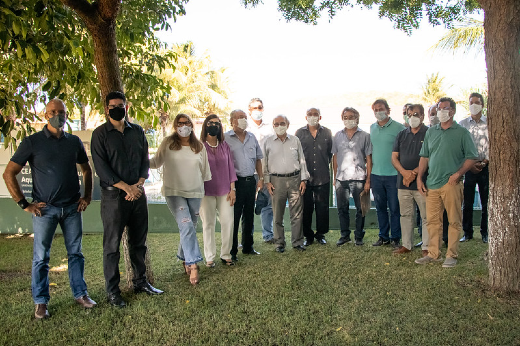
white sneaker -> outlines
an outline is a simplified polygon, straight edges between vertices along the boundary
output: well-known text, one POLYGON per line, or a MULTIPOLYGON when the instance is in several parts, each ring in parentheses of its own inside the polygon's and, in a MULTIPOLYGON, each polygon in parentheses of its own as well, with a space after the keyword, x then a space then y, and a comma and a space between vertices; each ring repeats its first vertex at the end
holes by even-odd
POLYGON ((454 267, 457 263, 457 259, 449 257, 448 256, 442 265, 443 268, 450 268, 454 267))

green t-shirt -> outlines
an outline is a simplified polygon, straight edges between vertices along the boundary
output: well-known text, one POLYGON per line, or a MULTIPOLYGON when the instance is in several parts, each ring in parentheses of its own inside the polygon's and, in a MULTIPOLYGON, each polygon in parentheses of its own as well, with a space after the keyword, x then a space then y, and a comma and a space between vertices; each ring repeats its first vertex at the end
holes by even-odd
POLYGON ((393 166, 391 161, 393 145, 399 132, 406 128, 402 124, 397 122, 390 118, 386 125, 380 126, 377 122, 371 125, 370 130, 370 138, 372 145, 372 161, 373 165, 371 173, 376 175, 389 176, 397 175, 397 171, 393 166))
POLYGON ((468 130, 454 122, 451 127, 445 130, 441 128, 441 123, 431 127, 426 133, 423 145, 419 155, 429 159, 428 166, 428 178, 426 184, 429 189, 439 189, 447 183, 451 175, 458 171, 467 159, 478 159, 478 153, 468 130))

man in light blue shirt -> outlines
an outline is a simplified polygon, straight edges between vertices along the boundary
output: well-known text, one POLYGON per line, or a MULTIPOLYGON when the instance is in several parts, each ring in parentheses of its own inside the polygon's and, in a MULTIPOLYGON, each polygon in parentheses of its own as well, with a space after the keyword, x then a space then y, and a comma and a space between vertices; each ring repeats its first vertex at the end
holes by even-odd
POLYGON ((399 132, 405 128, 403 125, 393 120, 389 117, 390 109, 385 99, 379 99, 374 102, 372 106, 377 122, 371 125, 370 130, 370 137, 372 145, 372 172, 370 181, 376 209, 379 227, 379 240, 372 245, 377 246, 392 244, 396 248, 400 246, 399 243, 401 236, 400 215, 397 186, 397 172, 391 163, 393 145, 399 132), (390 219, 389 221, 388 208, 390 212, 390 219))
POLYGON ((225 133, 225 141, 229 146, 233 156, 234 165, 237 176, 237 180, 235 184, 236 192, 236 199, 234 207, 234 219, 233 242, 231 252, 232 260, 237 261, 238 245, 238 230, 241 218, 242 220, 242 252, 245 254, 260 254, 253 247, 254 211, 256 190, 263 188, 263 174, 261 160, 263 156, 259 143, 253 134, 245 130, 248 126, 246 113, 241 110, 233 110, 230 115, 230 122, 234 129, 225 133), (259 175, 258 184, 254 176, 255 168, 259 175))

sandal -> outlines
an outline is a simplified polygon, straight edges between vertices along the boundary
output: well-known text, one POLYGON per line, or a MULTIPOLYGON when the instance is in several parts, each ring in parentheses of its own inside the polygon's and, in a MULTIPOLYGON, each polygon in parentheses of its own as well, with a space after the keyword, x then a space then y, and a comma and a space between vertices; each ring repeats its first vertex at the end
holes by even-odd
POLYGON ((235 264, 235 262, 233 260, 229 259, 225 260, 227 259, 223 259, 221 258, 222 263, 228 266, 234 266, 235 264))
POLYGON ((199 266, 196 264, 192 264, 194 265, 189 266, 190 272, 190 283, 194 286, 198 284, 199 282, 199 266))
POLYGON ((206 263, 206 267, 210 268, 214 268, 215 266, 215 262, 211 261, 210 261, 206 263))
POLYGON ((182 264, 183 264, 185 274, 190 275, 191 270, 190 267, 191 266, 186 265, 186 264, 183 260, 182 264))

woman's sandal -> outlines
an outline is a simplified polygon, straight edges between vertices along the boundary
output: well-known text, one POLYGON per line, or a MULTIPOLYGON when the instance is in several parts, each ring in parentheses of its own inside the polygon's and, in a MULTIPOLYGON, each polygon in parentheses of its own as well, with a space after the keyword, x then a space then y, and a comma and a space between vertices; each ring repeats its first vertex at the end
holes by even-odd
POLYGON ((189 277, 190 274, 190 270, 191 272, 190 266, 186 265, 186 264, 183 260, 182 264, 183 264, 185 275, 186 273, 189 277))
POLYGON ((210 268, 214 268, 215 266, 215 262, 211 261, 207 262, 206 263, 206 267, 210 268))
POLYGON ((228 266, 234 266, 235 264, 235 262, 233 260, 229 259, 225 260, 227 259, 223 259, 221 258, 222 263, 228 266))
POLYGON ((198 284, 199 282, 199 266, 196 264, 192 264, 194 265, 189 266, 190 272, 190 283, 194 286, 198 284))

